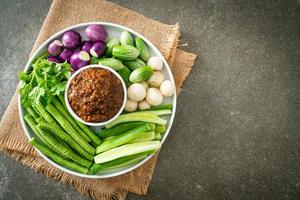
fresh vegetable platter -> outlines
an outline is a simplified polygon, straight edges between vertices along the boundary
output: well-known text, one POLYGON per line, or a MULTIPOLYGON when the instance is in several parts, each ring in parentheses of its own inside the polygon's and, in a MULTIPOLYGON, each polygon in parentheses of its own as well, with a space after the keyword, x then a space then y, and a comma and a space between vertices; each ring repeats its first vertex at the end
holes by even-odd
MULTIPOLYGON (((78 176, 89 178, 104 178, 116 176, 126 173, 142 165, 154 155, 162 146, 169 133, 174 119, 176 107, 176 95, 175 84, 171 70, 159 50, 148 40, 140 34, 126 27, 116 24, 101 22, 89 22, 67 28, 53 35, 39 47, 27 63, 24 71, 19 73, 20 82, 18 104, 20 120, 30 144, 36 148, 42 157, 56 167, 68 173, 78 176), (74 115, 78 114, 72 105, 76 105, 80 112, 88 110, 85 114, 93 112, 87 106, 94 103, 90 100, 83 99, 77 106, 76 99, 81 100, 79 95, 72 99, 71 105, 68 99, 72 97, 67 86, 71 82, 75 72, 83 71, 91 65, 96 65, 114 70, 122 83, 126 85, 124 92, 117 96, 125 95, 126 101, 119 110, 123 109, 120 115, 106 123, 102 126, 90 126, 94 121, 78 120, 74 115)), ((120 102, 114 99, 105 102, 105 97, 111 97, 117 91, 111 87, 112 83, 107 79, 103 86, 108 91, 100 91, 101 96, 97 102, 103 110, 98 112, 97 120, 106 110, 111 111, 112 107, 109 103, 120 102), (104 106, 102 102, 109 104, 104 106)), ((86 90, 91 98, 98 91, 89 91, 92 87, 86 90)), ((99 75, 93 78, 98 82, 99 75)), ((94 119, 88 115, 85 119, 94 119)), ((79 89, 86 85, 75 87, 79 89)))

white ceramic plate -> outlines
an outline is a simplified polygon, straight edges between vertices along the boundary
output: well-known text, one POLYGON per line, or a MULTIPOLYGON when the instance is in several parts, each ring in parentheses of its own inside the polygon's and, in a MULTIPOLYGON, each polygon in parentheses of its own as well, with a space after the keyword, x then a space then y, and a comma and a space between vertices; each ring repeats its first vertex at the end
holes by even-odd
MULTIPOLYGON (((52 40, 57 39, 61 39, 62 35, 67 31, 72 30, 79 32, 81 35, 83 40, 87 39, 84 32, 85 28, 89 25, 94 24, 99 24, 104 26, 108 33, 108 38, 114 37, 119 38, 121 32, 125 30, 131 33, 135 37, 141 37, 145 41, 148 46, 150 56, 156 56, 160 57, 163 61, 164 65, 162 72, 164 74, 165 78, 171 80, 175 86, 175 84, 172 73, 166 61, 162 55, 156 47, 147 39, 140 34, 126 27, 119 25, 110 23, 102 22, 90 22, 88 23, 78 24, 62 30, 52 36, 47 40, 37 49, 33 55, 29 60, 26 65, 25 70, 29 68, 30 64, 36 57, 40 55, 47 50, 48 45, 52 40)), ((54 166, 58 168, 67 173, 78 176, 88 178, 106 178, 121 175, 135 169, 143 164, 153 156, 153 154, 148 156, 143 160, 142 160, 137 163, 124 167, 113 169, 100 171, 99 173, 94 175, 86 174, 82 174, 68 169, 64 167, 57 164, 38 151, 39 154, 46 160, 54 166)), ((168 120, 166 133, 164 135, 161 141, 163 143, 167 137, 171 128, 174 119, 176 107, 176 92, 172 97, 164 98, 164 103, 172 103, 173 105, 172 116, 164 116, 162 117, 168 120)), ((20 95, 18 101, 18 106, 20 119, 25 133, 28 138, 29 139, 35 136, 35 135, 28 126, 25 122, 23 117, 25 114, 25 109, 21 106, 20 95)), ((98 129, 102 129, 99 126, 98 129)))

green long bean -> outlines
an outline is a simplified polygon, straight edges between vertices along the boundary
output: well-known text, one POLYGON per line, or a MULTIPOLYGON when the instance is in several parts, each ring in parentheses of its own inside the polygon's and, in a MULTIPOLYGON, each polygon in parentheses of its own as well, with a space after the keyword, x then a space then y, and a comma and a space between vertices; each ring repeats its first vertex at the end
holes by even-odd
POLYGON ((44 137, 55 149, 55 151, 59 153, 59 154, 72 160, 78 164, 79 164, 85 167, 90 167, 92 163, 92 162, 86 159, 81 157, 75 153, 72 149, 68 148, 61 144, 60 143, 52 134, 47 131, 44 130, 40 128, 38 124, 37 127, 37 129, 44 137))
POLYGON ((69 144, 71 148, 72 148, 78 153, 82 156, 89 160, 93 160, 93 155, 92 155, 89 153, 79 145, 76 142, 72 137, 65 132, 60 129, 57 129, 57 128, 50 125, 42 122, 37 125, 40 127, 40 128, 48 131, 65 141, 69 144))
MULTIPOLYGON (((101 143, 101 139, 94 133, 84 124, 75 119, 73 119, 67 110, 66 107, 64 99, 62 95, 59 95, 58 98, 60 101, 62 106, 61 110, 63 110, 64 108, 65 112, 63 113, 62 114, 66 116, 68 116, 66 115, 70 116, 69 118, 77 124, 89 137, 96 145, 99 145, 101 143), (66 113, 67 114, 63 114, 65 113, 66 113)), ((59 103, 58 101, 57 103, 59 103)))
POLYGON ((52 105, 50 104, 46 106, 46 108, 48 111, 57 121, 66 132, 77 142, 80 146, 93 155, 94 155, 96 149, 89 144, 78 134, 67 120, 65 120, 61 113, 52 105))
POLYGON ((58 110, 72 126, 81 136, 85 141, 90 142, 91 142, 91 140, 87 134, 80 128, 72 117, 68 112, 63 106, 57 98, 53 98, 52 101, 52 102, 54 105, 58 110))
POLYGON ((45 155, 51 159, 55 162, 71 170, 73 170, 77 172, 86 174, 88 171, 88 169, 77 164, 73 162, 66 160, 50 149, 48 147, 41 144, 34 138, 30 139, 29 143, 35 147, 45 155))

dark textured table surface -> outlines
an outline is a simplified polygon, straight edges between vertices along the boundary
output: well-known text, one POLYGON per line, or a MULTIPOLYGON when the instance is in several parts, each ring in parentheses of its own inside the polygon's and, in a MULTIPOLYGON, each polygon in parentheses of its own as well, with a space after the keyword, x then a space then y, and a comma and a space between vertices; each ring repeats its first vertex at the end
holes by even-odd
MULTIPOLYGON (((135 0, 133 1, 113 1, 165 23, 173 24, 179 21, 182 32, 180 42, 189 44, 184 49, 198 54, 198 58, 178 100, 177 115, 169 138, 163 146, 147 196, 128 195, 128 199, 292 199, 299 198, 300 190, 300 50, 300 0, 280 1, 219 1, 215 0, 199 1, 145 1, 135 0)), ((1 37, 0 60, 0 116, 1 118, 14 92, 17 82, 17 71, 22 70, 49 8, 52 0, 0 0, 0 31, 1 37)), ((0 152, 0 199, 88 199, 88 197, 82 196, 73 188, 51 180, 13 160, 0 152)))

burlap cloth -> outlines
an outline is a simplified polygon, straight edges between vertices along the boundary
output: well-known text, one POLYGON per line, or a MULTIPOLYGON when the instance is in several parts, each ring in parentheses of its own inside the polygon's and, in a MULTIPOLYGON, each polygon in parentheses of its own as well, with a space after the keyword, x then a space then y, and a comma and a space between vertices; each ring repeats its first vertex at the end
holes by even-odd
MULTIPOLYGON (((194 62, 196 55, 177 49, 179 34, 179 28, 177 24, 173 25, 167 25, 148 18, 138 13, 119 6, 107 1, 97 0, 82 1, 70 0, 54 0, 32 50, 32 52, 44 41, 54 33, 64 28, 75 24, 92 21, 101 21, 110 22, 123 25, 133 29, 142 34, 156 45, 170 64, 176 83, 178 93, 183 82, 188 75, 194 62)), ((65 173, 51 165, 38 155, 36 151, 28 144, 19 119, 17 105, 17 94, 15 94, 3 116, 0 126, 0 149, 6 152, 13 158, 20 161, 34 170, 42 173, 51 178, 74 186, 83 194, 87 194, 96 199, 125 199, 127 193, 130 192, 138 194, 145 194, 150 183, 156 162, 157 156, 155 156, 142 166, 133 171, 123 175, 112 178, 104 179, 89 179, 81 178, 65 173)))

